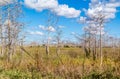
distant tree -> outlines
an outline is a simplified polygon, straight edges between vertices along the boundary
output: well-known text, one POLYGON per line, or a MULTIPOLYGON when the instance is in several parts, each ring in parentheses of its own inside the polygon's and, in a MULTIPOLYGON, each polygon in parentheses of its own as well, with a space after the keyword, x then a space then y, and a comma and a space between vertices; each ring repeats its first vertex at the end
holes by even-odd
POLYGON ((60 49, 62 44, 62 39, 61 41, 62 37, 62 29, 60 27, 56 27, 55 39, 57 43, 57 47, 56 52, 58 55, 60 53, 60 49))
POLYGON ((54 14, 50 12, 48 12, 48 17, 46 25, 47 23, 46 27, 47 26, 45 29, 47 33, 46 34, 46 39, 47 37, 46 42, 46 54, 49 55, 50 51, 49 49, 50 43, 51 38, 50 40, 51 35, 50 37, 51 33, 55 32, 55 28, 58 21, 56 14, 54 14))
POLYGON ((98 39, 99 43, 98 42, 99 46, 99 50, 101 63, 100 61, 100 68, 102 68, 103 60, 103 53, 102 49, 103 45, 103 35, 105 32, 104 33, 105 24, 111 20, 112 19, 113 19, 116 12, 114 11, 110 11, 112 10, 108 11, 108 9, 112 9, 110 8, 115 9, 117 9, 115 8, 119 6, 117 5, 113 6, 108 4, 115 4, 110 2, 111 1, 93 1, 95 0, 91 1, 90 5, 89 3, 89 7, 86 11, 86 9, 84 9, 85 13, 85 17, 81 17, 80 20, 80 22, 84 23, 85 25, 86 23, 88 30, 87 28, 87 32, 93 35, 95 35, 95 40, 97 35, 98 36, 99 34, 99 41, 98 39), (90 27, 92 26, 93 28, 90 27))

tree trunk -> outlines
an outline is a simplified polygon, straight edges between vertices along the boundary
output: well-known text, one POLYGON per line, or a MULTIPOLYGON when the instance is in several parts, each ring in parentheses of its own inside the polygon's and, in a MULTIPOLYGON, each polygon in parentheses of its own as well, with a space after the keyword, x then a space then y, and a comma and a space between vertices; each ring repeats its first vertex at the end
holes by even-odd
POLYGON ((49 55, 49 45, 46 45, 46 54, 49 55))
POLYGON ((102 29, 100 24, 100 67, 102 71, 103 58, 102 47, 102 29))

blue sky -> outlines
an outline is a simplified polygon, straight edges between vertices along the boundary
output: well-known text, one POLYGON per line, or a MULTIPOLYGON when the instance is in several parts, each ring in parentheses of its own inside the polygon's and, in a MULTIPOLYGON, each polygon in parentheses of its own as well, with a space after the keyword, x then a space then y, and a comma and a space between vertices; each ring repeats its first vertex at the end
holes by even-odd
MULTIPOLYGON (((59 21, 57 25, 59 26, 63 26, 65 27, 61 29, 63 32, 63 39, 68 39, 75 40, 75 39, 71 33, 73 32, 81 34, 83 34, 83 30, 82 29, 84 25, 80 23, 77 22, 77 21, 80 17, 85 15, 83 11, 84 8, 87 9, 89 8, 89 3, 91 3, 91 1, 89 0, 58 0, 59 5, 64 5, 62 4, 68 5, 68 6, 73 8, 77 10, 80 10, 81 12, 79 16, 74 18, 68 18, 64 16, 59 16, 59 21)), ((50 10, 45 10, 47 9, 40 11, 36 11, 36 10, 29 7, 24 4, 22 7, 23 7, 24 17, 24 21, 26 25, 25 24, 24 30, 27 32, 31 32, 29 31, 33 32, 38 31, 45 33, 45 31, 43 31, 43 30, 39 28, 39 24, 40 25, 46 26, 47 16, 48 16, 47 12, 50 10)), ((113 19, 108 23, 105 25, 105 29, 109 34, 118 36, 119 38, 120 36, 120 9, 118 6, 117 11, 115 14, 116 16, 115 18, 111 18, 113 19)), ((26 39, 26 40, 30 42, 34 41, 38 42, 41 41, 42 37, 44 37, 44 35, 32 34, 27 34, 26 39)), ((54 33, 53 34, 54 36, 54 33)))

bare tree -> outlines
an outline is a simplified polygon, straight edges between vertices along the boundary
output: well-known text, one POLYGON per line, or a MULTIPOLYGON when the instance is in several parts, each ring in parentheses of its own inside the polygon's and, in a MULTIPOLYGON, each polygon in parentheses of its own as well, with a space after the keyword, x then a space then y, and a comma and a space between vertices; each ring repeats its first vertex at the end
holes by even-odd
MULTIPOLYGON (((19 35, 19 34, 21 31, 22 24, 19 20, 19 19, 21 16, 22 11, 20 2, 17 0, 14 1, 10 3, 7 3, 6 1, 6 5, 2 6, 2 12, 4 12, 3 16, 2 17, 3 25, 2 23, 1 32, 1 37, 2 49, 5 45, 7 47, 4 47, 8 49, 6 49, 7 55, 7 61, 9 62, 11 59, 13 54, 14 54, 17 47, 18 42, 19 40, 18 41, 19 35)), ((3 49, 2 50, 3 52, 3 49)))
MULTIPOLYGON (((95 3, 94 1, 91 1, 91 3, 88 9, 89 10, 85 10, 86 14, 85 18, 82 17, 81 20, 84 21, 85 21, 86 25, 89 27, 90 24, 92 23, 96 26, 95 27, 93 27, 97 29, 95 31, 90 28, 89 28, 88 29, 88 33, 89 31, 92 35, 93 33, 91 32, 94 32, 94 34, 99 35, 99 41, 98 39, 99 43, 98 42, 99 47, 100 61, 100 68, 102 68, 103 60, 103 49, 102 51, 103 45, 103 37, 105 25, 105 23, 109 22, 112 18, 113 19, 114 18, 110 16, 111 12, 114 16, 115 12, 109 11, 109 12, 105 9, 103 8, 108 8, 107 3, 106 5, 105 1, 99 1, 95 3)), ((114 7, 112 8, 114 8, 118 7, 116 6, 114 7)), ((96 41, 95 42, 94 46, 95 45, 96 45, 96 41)), ((95 35, 95 40, 96 40, 96 36, 95 35)), ((96 47, 96 46, 93 47, 97 48, 96 47)), ((110 6, 109 8, 111 8, 110 6)))
POLYGON ((58 17, 54 14, 50 12, 48 12, 48 15, 47 26, 45 30, 47 31, 46 39, 47 37, 46 46, 46 54, 49 55, 50 51, 49 49, 50 45, 50 37, 53 32, 55 32, 55 28, 58 21, 59 20, 55 17, 58 17))
POLYGON ((58 55, 60 52, 61 45, 62 43, 62 39, 61 41, 62 37, 62 31, 60 27, 56 27, 56 33, 55 38, 57 43, 57 47, 56 52, 58 55))

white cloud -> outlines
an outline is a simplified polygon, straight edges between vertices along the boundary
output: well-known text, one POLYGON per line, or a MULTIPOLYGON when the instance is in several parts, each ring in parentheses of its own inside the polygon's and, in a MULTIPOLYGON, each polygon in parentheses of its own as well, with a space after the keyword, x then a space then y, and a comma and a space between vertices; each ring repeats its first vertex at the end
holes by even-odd
POLYGON ((56 31, 54 27, 52 26, 46 27, 42 25, 39 25, 39 28, 42 30, 50 31, 51 32, 55 32, 56 31))
POLYGON ((39 28, 43 30, 46 30, 45 26, 41 25, 39 25, 39 28))
POLYGON ((46 29, 49 31, 54 32, 56 31, 54 27, 50 26, 46 29))
POLYGON ((61 28, 65 28, 65 26, 59 25, 58 28, 63 29, 61 28))
POLYGON ((106 3, 99 1, 101 0, 91 0, 91 4, 90 2, 89 7, 88 9, 84 9, 85 15, 85 17, 80 17, 79 22, 85 22, 87 26, 84 27, 83 30, 92 34, 100 35, 100 30, 102 35, 105 34, 104 27, 103 28, 104 24, 100 26, 99 25, 99 19, 96 23, 95 20, 96 22, 95 18, 97 18, 103 16, 103 18, 104 22, 109 21, 107 20, 114 19, 115 18, 115 14, 119 11, 117 11, 117 7, 120 7, 120 0, 119 1, 117 0, 109 0, 104 2, 106 3), (101 26, 101 30, 100 28, 101 26))
POLYGON ((64 5, 66 4, 62 5, 59 5, 57 8, 53 9, 53 13, 54 11, 57 15, 62 16, 66 16, 68 18, 78 17, 80 15, 80 11, 73 8, 69 8, 68 5, 64 5))
POLYGON ((81 11, 79 10, 77 10, 73 8, 68 7, 68 5, 64 4, 65 5, 60 5, 57 0, 24 0, 24 4, 28 7, 34 9, 38 11, 42 11, 47 9, 48 10, 52 11, 53 12, 57 15, 59 16, 63 16, 69 18, 75 18, 79 16, 81 11))
POLYGON ((105 7, 104 10, 106 13, 116 13, 117 12, 116 8, 105 7))
POLYGON ((120 2, 111 2, 113 3, 108 3, 107 2, 106 7, 110 7, 112 8, 115 7, 113 8, 118 7, 120 6, 120 2))
POLYGON ((83 23, 86 21, 86 17, 81 16, 79 20, 82 24, 83 23))
POLYGON ((38 11, 41 11, 45 9, 53 9, 53 8, 58 6, 58 2, 55 0, 24 0, 25 5, 38 11))
POLYGON ((35 35, 41 35, 41 36, 45 34, 39 31, 32 32, 31 30, 30 34, 35 35))
POLYGON ((100 0, 91 0, 92 3, 96 3, 100 0))
POLYGON ((9 4, 13 2, 13 0, 0 0, 0 6, 3 5, 9 4))
POLYGON ((87 11, 86 12, 86 13, 90 18, 95 17, 99 16, 97 15, 101 13, 103 15, 103 17, 104 15, 106 20, 113 19, 115 18, 115 14, 117 11, 117 7, 120 7, 120 1, 116 2, 118 1, 114 1, 112 0, 112 3, 111 0, 105 3, 103 3, 98 0, 91 0, 91 2, 87 11), (95 4, 94 2, 96 2, 97 1, 99 2, 95 4))

